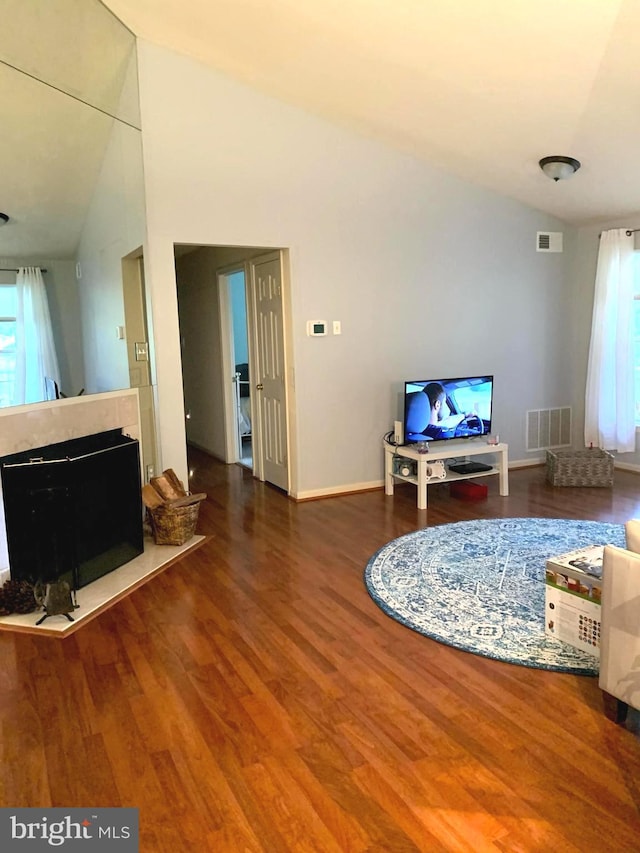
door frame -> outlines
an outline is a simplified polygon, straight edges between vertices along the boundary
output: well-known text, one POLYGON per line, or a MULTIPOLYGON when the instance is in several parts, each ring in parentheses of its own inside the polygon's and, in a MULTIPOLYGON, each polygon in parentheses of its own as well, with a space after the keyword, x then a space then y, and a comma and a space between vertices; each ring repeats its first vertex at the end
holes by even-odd
MULTIPOLYGON (((231 273, 244 269, 247 313, 249 364, 250 376, 257 376, 257 336, 255 306, 255 286, 252 264, 277 255, 280 262, 285 374, 285 404, 288 485, 287 494, 296 494, 297 482, 295 412, 295 390, 293 360, 293 333, 291 321, 291 294, 288 249, 261 249, 252 254, 248 254, 245 259, 216 268, 216 279, 219 305, 221 356, 223 379, 233 376, 235 365, 232 360, 233 346, 231 307, 227 277, 231 273)), ((226 463, 239 462, 240 451, 237 445, 235 422, 235 399, 232 383, 223 381, 223 395, 226 463)), ((254 389, 250 393, 252 429, 252 463, 254 476, 263 481, 263 453, 260 429, 257 419, 254 389)))
POLYGON ((149 330, 143 247, 139 248, 121 258, 123 303, 125 330, 130 387, 138 387, 138 402, 140 422, 140 459, 143 482, 147 482, 157 471, 157 462, 159 455, 157 438, 155 393, 153 383, 152 343, 149 330), (136 353, 136 344, 146 344, 146 353, 136 353))

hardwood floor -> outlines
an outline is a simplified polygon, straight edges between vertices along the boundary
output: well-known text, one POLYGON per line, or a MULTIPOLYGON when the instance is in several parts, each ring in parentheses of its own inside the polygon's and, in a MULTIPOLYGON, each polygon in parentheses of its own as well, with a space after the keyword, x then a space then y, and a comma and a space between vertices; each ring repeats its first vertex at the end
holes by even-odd
POLYGON ((428 512, 416 510, 414 487, 401 484, 392 499, 380 491, 296 504, 239 466, 223 466, 193 451, 193 491, 207 491, 197 532, 211 536, 203 546, 66 639, 0 634, 1 804, 13 806, 138 806, 142 851, 310 851, 385 851, 630 851, 640 849, 640 715, 632 711, 624 727, 605 719, 597 680, 518 667, 474 656, 431 641, 390 620, 370 599, 362 582, 366 561, 387 541, 419 527, 475 517, 545 516, 620 521, 640 516, 640 476, 617 471, 614 489, 557 489, 546 485, 544 467, 510 472, 511 496, 499 498, 496 478, 488 478, 489 498, 478 502, 452 500, 445 485, 430 487, 428 512))

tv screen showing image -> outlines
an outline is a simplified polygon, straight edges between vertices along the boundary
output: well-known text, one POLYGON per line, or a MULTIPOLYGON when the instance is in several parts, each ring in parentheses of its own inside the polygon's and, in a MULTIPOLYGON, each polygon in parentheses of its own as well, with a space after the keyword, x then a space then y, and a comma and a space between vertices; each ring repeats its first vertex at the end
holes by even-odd
POLYGON ((404 401, 404 424, 405 440, 407 444, 427 441, 474 437, 489 434, 491 430, 491 422, 493 387, 493 375, 442 379, 417 380, 405 382, 404 401))

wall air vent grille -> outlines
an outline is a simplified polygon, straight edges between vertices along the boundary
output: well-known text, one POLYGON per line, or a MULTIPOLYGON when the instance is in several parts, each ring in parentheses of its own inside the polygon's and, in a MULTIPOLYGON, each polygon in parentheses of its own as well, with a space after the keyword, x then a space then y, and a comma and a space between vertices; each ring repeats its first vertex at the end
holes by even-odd
POLYGON ((541 252, 552 252, 561 253, 563 250, 563 232, 537 232, 536 239, 536 251, 541 252))
POLYGON ((526 416, 527 431, 526 440, 526 447, 527 451, 567 447, 571 445, 571 435, 572 411, 571 407, 561 407, 548 409, 532 410, 527 411, 526 416))

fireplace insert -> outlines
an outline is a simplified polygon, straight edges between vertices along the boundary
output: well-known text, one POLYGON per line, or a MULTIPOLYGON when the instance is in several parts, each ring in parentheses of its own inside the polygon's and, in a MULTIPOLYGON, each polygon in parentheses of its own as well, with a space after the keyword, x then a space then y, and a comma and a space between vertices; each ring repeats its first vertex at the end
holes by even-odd
POLYGON ((66 580, 77 590, 143 553, 143 515, 141 495, 140 455, 138 441, 122 434, 121 429, 104 432, 1 457, 0 464, 11 577, 16 580, 52 582, 61 579, 66 580))

